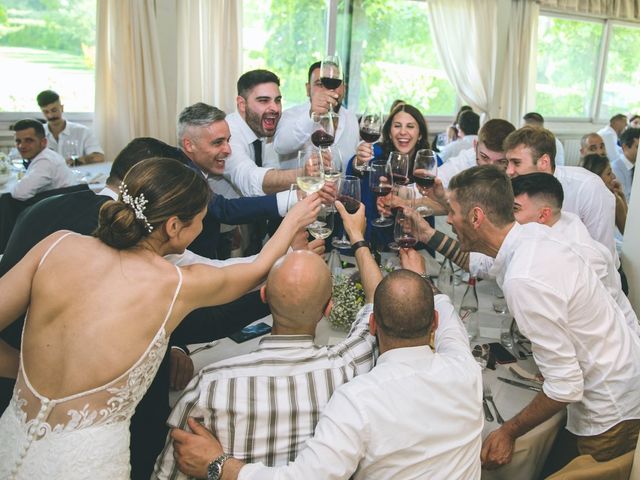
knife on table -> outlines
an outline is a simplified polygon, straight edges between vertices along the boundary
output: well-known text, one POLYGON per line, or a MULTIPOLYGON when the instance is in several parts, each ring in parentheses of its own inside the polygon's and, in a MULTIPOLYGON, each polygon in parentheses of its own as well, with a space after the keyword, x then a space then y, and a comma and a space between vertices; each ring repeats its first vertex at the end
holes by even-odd
POLYGON ((539 392, 542 390, 541 387, 531 385, 520 382, 513 380, 501 377, 498 377, 498 381, 499 380, 510 385, 518 387, 523 388, 537 392, 539 392))

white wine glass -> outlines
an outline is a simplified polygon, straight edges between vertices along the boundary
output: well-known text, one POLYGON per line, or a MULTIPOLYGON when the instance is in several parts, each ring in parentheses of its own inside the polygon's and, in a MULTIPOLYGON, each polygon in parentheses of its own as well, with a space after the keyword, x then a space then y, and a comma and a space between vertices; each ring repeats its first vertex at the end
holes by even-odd
POLYGON ((332 212, 327 206, 323 206, 318 214, 316 221, 306 227, 308 231, 315 239, 326 239, 332 234, 334 226, 335 208, 332 212))
POLYGON ((72 167, 77 166, 79 157, 79 146, 77 140, 73 139, 63 139, 61 146, 61 154, 65 159, 68 166, 72 167))
MULTIPOLYGON (((361 196, 361 186, 359 177, 347 175, 341 178, 338 190, 338 199, 344 206, 347 213, 351 214, 356 213, 360 206, 361 196)), ((348 249, 351 245, 343 229, 343 234, 341 238, 333 237, 332 244, 335 248, 344 249, 348 249)))
POLYGON ((316 148, 307 148, 298 152, 298 169, 296 181, 301 190, 309 194, 317 192, 323 188, 325 182, 322 157, 320 150, 316 148))

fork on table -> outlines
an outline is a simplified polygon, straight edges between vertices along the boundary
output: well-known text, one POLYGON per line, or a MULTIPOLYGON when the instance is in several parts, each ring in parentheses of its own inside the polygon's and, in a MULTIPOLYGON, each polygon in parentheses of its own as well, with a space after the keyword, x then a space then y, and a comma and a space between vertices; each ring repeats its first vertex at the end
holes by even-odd
POLYGON ((487 383, 483 383, 483 401, 487 401, 492 404, 496 415, 496 419, 499 424, 503 424, 504 420, 500 414, 495 403, 493 399, 491 388, 487 383))

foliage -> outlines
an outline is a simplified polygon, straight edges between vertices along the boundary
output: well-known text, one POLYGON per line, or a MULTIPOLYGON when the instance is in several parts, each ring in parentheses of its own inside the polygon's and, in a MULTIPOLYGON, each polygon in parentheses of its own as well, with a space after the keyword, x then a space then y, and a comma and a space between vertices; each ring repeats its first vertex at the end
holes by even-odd
POLYGON ((333 280, 333 287, 332 294, 333 306, 329 318, 329 322, 336 328, 345 330, 349 330, 356 317, 357 313, 364 304, 365 298, 363 288, 360 282, 356 281, 345 275, 337 275, 333 280))

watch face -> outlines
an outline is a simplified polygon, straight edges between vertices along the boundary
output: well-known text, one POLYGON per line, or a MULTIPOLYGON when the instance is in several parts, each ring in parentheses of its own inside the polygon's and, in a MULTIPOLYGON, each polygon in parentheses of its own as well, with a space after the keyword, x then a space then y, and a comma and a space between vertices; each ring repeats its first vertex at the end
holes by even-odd
POLYGON ((212 462, 208 467, 208 480, 218 480, 221 474, 221 465, 217 462, 212 462))

